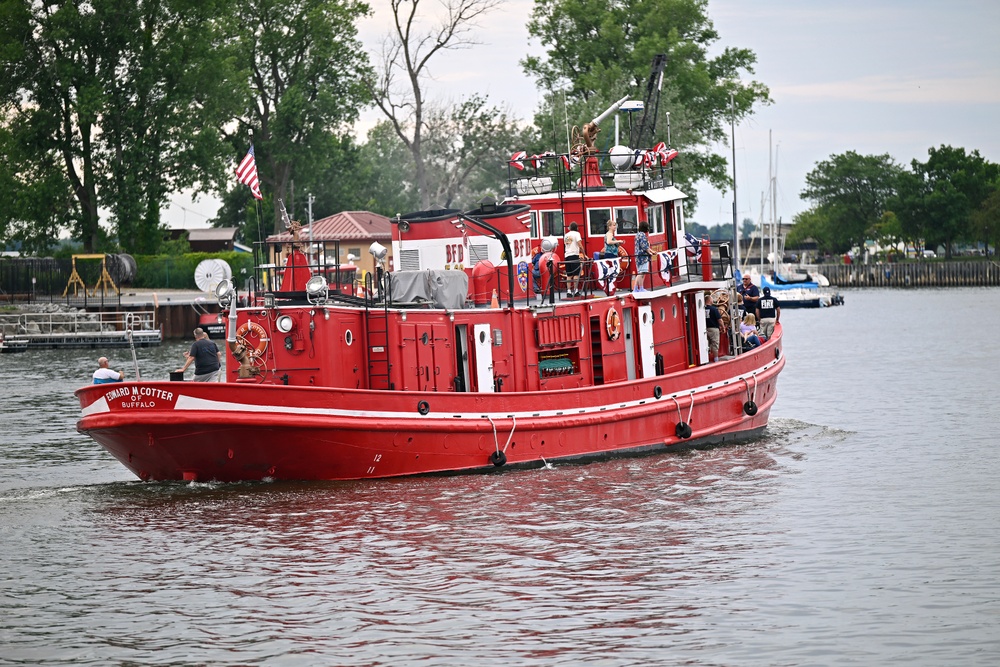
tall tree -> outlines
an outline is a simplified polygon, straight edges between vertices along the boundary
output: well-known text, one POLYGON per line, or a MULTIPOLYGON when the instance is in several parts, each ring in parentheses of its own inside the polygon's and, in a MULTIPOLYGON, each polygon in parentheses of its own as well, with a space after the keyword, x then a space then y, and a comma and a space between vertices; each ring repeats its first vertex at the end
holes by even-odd
POLYGON ((956 241, 972 238, 970 223, 972 213, 979 208, 992 191, 1000 170, 1000 165, 987 162, 976 149, 968 154, 965 149, 942 145, 938 149, 930 148, 927 162, 912 161, 911 170, 902 181, 897 213, 901 219, 904 230, 916 236, 922 236, 930 247, 945 246, 946 256, 950 258, 956 241))
POLYGON ((971 218, 971 230, 973 240, 984 243, 988 254, 990 243, 995 249, 1000 247, 1000 181, 993 185, 992 190, 977 210, 973 211, 971 218))
POLYGON ((805 218, 813 228, 810 235, 825 242, 826 249, 836 252, 843 252, 855 246, 862 246, 865 240, 871 237, 897 190, 902 169, 888 154, 863 156, 852 150, 818 163, 806 177, 806 186, 800 196, 815 205, 816 218, 805 218))
MULTIPOLYGON (((54 184, 58 173, 72 196, 71 205, 60 213, 60 227, 71 227, 88 252, 107 245, 98 210, 107 210, 121 246, 130 251, 149 252, 161 242, 159 212, 169 192, 219 177, 221 166, 218 133, 211 128, 222 123, 220 117, 233 117, 226 101, 233 99, 226 50, 218 42, 214 16, 228 12, 228 0, 137 0, 130 5, 112 0, 96 0, 86 3, 23 2, 0 0, 2 43, 19 45, 0 51, 8 76, 0 84, 0 97, 15 143, 34 148, 18 165, 21 181, 26 174, 45 175, 44 182, 54 184)), ((20 222, 26 227, 51 225, 51 216, 37 205, 28 207, 37 218, 20 222)), ((26 197, 39 196, 36 187, 25 188, 26 197)))
POLYGON ((427 209, 437 194, 432 192, 428 175, 427 152, 424 142, 429 130, 429 110, 423 83, 429 75, 430 60, 441 52, 464 48, 474 43, 473 34, 478 19, 500 4, 502 0, 444 0, 445 15, 435 27, 424 30, 421 0, 390 0, 390 7, 393 17, 392 31, 384 40, 379 60, 377 76, 369 79, 369 87, 374 100, 412 156, 415 181, 422 208, 427 209))
MULTIPOLYGON (((707 0, 640 0, 632 3, 613 0, 536 0, 528 28, 530 34, 546 46, 545 57, 527 56, 521 63, 527 73, 536 77, 539 87, 550 92, 544 111, 536 116, 536 126, 541 129, 554 126, 550 111, 565 93, 567 111, 583 123, 624 95, 644 94, 655 54, 667 54, 659 113, 670 112, 672 144, 680 150, 678 182, 690 184, 703 179, 720 189, 731 187, 725 157, 713 151, 713 145, 726 144, 731 113, 730 97, 732 93, 736 120, 750 114, 756 105, 770 103, 768 88, 756 81, 741 81, 742 74, 752 74, 756 56, 748 49, 727 48, 711 59, 707 51, 720 38, 707 14, 707 0)), ((658 124, 658 134, 666 138, 662 118, 658 124)))
POLYGON ((265 196, 272 204, 274 231, 282 231, 279 200, 287 200, 295 178, 299 191, 312 188, 314 178, 328 161, 331 147, 357 117, 358 111, 369 99, 364 81, 370 79, 368 61, 357 36, 356 20, 370 12, 367 4, 351 0, 237 0, 237 11, 231 34, 241 61, 250 67, 250 94, 236 130, 227 135, 236 159, 242 158, 251 139, 255 147, 259 175, 265 196))

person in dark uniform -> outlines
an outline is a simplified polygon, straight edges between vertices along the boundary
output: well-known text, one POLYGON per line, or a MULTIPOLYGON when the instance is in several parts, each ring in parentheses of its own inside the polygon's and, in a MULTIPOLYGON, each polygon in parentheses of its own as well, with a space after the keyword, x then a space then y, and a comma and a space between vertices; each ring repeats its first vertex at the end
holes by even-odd
POLYGON ((203 329, 197 328, 193 331, 195 339, 190 350, 186 355, 186 360, 184 366, 176 371, 182 373, 194 362, 195 366, 195 373, 193 381, 208 382, 218 381, 221 364, 221 353, 215 343, 209 339, 203 329))
POLYGON ((741 285, 737 286, 737 291, 742 297, 741 303, 745 314, 755 314, 757 309, 757 304, 760 297, 760 292, 757 286, 752 283, 749 275, 743 275, 741 285))
POLYGON ((770 288, 765 287, 761 296, 758 302, 757 313, 757 318, 760 324, 760 331, 762 336, 766 339, 770 339, 773 333, 775 324, 780 320, 780 305, 779 300, 772 296, 770 288))
POLYGON ((709 351, 709 357, 712 362, 717 362, 720 343, 720 331, 722 324, 722 320, 721 315, 718 309, 714 304, 714 300, 711 294, 707 294, 705 303, 706 317, 706 331, 708 339, 709 351))

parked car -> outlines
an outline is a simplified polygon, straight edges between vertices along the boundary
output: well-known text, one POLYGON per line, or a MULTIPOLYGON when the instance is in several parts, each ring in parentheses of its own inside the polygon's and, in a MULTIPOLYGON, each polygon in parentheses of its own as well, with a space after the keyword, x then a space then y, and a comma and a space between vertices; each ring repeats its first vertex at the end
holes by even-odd
POLYGON ((926 249, 924 250, 923 251, 923 257, 926 258, 934 258, 937 256, 936 255, 935 251, 926 249))

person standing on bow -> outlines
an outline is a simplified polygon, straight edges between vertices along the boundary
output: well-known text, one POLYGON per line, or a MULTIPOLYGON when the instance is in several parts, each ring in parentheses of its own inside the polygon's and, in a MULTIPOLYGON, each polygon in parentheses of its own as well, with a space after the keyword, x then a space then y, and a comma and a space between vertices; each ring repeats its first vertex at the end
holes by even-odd
POLYGON ((582 238, 578 231, 578 227, 576 222, 572 222, 569 227, 569 231, 564 235, 565 255, 565 263, 567 279, 567 297, 577 297, 581 296, 579 289, 581 266, 580 253, 582 249, 582 238))
POLYGON ((760 292, 757 286, 753 284, 749 275, 743 275, 742 280, 742 284, 737 287, 737 291, 742 299, 741 303, 745 314, 756 314, 757 306, 760 296, 760 292))
POLYGON ((771 289, 766 286, 763 290, 763 294, 759 299, 757 311, 761 335, 766 339, 770 339, 773 333, 775 324, 780 320, 780 304, 779 300, 771 296, 771 289))
POLYGON ((210 340, 202 328, 196 328, 193 333, 195 340, 186 356, 185 365, 176 372, 184 373, 193 361, 195 365, 195 374, 193 380, 199 382, 209 382, 218 381, 221 367, 222 354, 214 342, 210 340))

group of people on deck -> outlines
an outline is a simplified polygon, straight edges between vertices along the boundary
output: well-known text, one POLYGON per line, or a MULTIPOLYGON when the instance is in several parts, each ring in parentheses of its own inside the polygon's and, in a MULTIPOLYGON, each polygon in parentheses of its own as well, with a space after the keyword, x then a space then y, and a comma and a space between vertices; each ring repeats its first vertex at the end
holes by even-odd
MULTIPOLYGON (((778 299, 772 296, 770 288, 766 287, 761 290, 752 283, 750 276, 744 275, 737 290, 742 315, 739 330, 745 349, 752 349, 759 346, 773 335, 774 328, 780 318, 780 304, 778 299)), ((714 304, 712 294, 707 294, 706 299, 706 328, 710 359, 714 362, 718 360, 722 319, 721 313, 714 304)))

